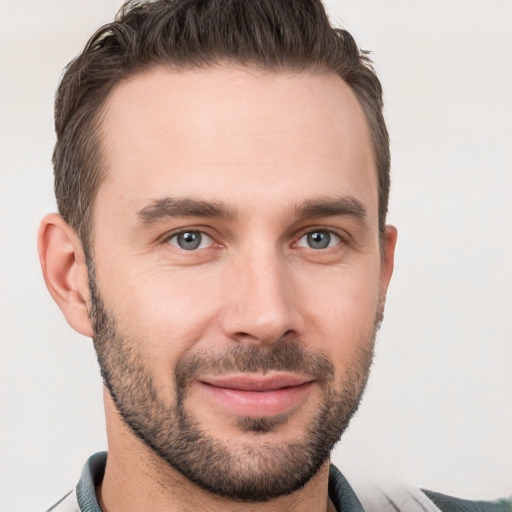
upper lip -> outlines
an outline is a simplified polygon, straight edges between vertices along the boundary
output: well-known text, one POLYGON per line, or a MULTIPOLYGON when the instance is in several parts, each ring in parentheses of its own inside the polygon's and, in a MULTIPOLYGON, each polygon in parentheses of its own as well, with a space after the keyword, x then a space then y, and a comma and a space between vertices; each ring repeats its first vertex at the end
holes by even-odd
POLYGON ((289 387, 298 386, 311 382, 314 380, 311 376, 289 373, 278 372, 269 374, 240 374, 213 376, 205 376, 198 379, 204 383, 215 387, 247 391, 271 391, 289 387))

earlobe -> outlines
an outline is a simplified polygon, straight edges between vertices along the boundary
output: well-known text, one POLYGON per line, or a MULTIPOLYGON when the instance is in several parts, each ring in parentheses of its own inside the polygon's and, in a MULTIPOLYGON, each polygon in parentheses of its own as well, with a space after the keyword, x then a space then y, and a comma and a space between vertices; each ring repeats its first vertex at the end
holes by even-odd
POLYGON ((82 246, 73 229, 57 214, 49 214, 41 222, 38 235, 38 249, 41 266, 46 285, 51 295, 63 313, 71 327, 85 336, 92 337, 93 332, 88 313, 88 307, 89 295, 87 269, 82 246))

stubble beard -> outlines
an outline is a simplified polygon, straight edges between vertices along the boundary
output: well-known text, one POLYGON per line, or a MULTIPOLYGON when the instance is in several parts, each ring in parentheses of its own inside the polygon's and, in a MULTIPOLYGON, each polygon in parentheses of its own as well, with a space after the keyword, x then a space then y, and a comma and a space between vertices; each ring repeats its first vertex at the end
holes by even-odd
POLYGON ((327 460, 331 451, 347 427, 359 404, 366 384, 373 357, 374 339, 383 314, 377 313, 372 334, 361 341, 357 354, 344 376, 336 376, 333 365, 324 354, 308 350, 298 341, 278 341, 265 349, 246 344, 239 344, 224 352, 188 353, 178 361, 174 372, 176 401, 170 404, 161 397, 155 385, 148 360, 140 348, 145 344, 119 332, 115 318, 107 312, 95 283, 94 273, 90 271, 89 282, 91 297, 90 315, 94 330, 94 344, 103 380, 121 417, 133 433, 173 468, 203 489, 217 495, 239 501, 260 502, 291 493, 303 487, 327 460), (199 425, 192 412, 186 409, 186 401, 191 384, 199 374, 213 374, 266 372, 270 370, 304 373, 314 377, 321 391, 321 401, 316 414, 308 419, 300 437, 287 443, 276 444, 264 439, 289 420, 286 414, 263 418, 243 417, 237 419, 236 425, 240 432, 245 432, 247 441, 243 443, 226 443, 216 438, 199 425))

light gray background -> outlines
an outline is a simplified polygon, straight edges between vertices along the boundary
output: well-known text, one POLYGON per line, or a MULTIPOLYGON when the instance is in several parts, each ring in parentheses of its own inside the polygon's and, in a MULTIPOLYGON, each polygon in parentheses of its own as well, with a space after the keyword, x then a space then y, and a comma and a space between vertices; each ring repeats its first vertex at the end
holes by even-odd
MULTIPOLYGON (((489 498, 512 494, 512 341, 510 332, 512 276, 512 2, 508 0, 391 0, 329 0, 326 6, 356 37, 360 46, 371 49, 384 85, 387 117, 392 140, 393 188, 389 220, 399 228, 395 275, 390 288, 386 318, 379 338, 376 362, 364 404, 334 455, 334 461, 350 474, 358 467, 385 470, 416 484, 459 496, 489 498)), ((38 220, 54 208, 50 159, 54 139, 52 119, 53 95, 63 66, 82 48, 91 32, 110 19, 120 4, 119 0, 0 0, 0 341, 0 511, 9 512, 44 509, 75 485, 84 461, 91 453, 105 448, 101 387, 91 342, 72 332, 47 293, 40 273, 35 243, 38 220)))

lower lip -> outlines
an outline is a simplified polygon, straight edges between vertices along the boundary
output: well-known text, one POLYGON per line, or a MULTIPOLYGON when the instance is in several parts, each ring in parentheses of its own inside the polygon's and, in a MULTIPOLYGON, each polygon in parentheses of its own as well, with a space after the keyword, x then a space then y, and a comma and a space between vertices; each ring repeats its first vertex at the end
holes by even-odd
POLYGON ((285 413, 298 406, 312 389, 313 383, 309 382, 300 385, 283 388, 275 390, 263 391, 251 391, 218 387, 202 382, 201 387, 210 397, 233 413, 240 416, 259 417, 263 417, 272 416, 285 413))

